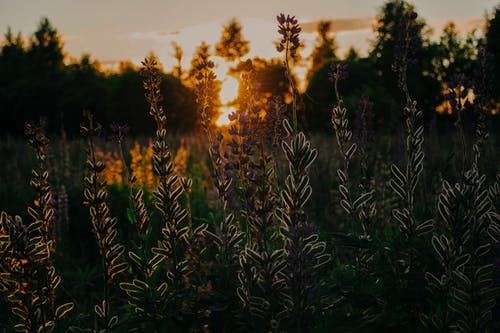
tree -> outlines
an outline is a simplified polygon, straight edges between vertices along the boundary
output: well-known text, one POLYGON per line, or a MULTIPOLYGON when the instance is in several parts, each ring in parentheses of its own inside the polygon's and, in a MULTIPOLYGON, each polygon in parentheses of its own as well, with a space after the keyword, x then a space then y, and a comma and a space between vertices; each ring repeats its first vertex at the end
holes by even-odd
POLYGON ((107 121, 106 114, 109 110, 107 98, 110 93, 111 80, 106 77, 103 73, 99 71, 99 63, 91 58, 89 54, 84 54, 81 58, 67 65, 64 70, 61 87, 61 93, 58 99, 58 103, 59 113, 56 115, 59 128, 54 128, 57 130, 62 128, 72 136, 79 132, 79 126, 81 122, 83 111, 90 111, 98 117, 102 121, 107 121))
POLYGON ((10 27, 9 27, 5 35, 5 39, 2 47, 0 53, 0 73, 2 73, 0 76, 0 82, 4 83, 8 83, 15 79, 18 75, 23 75, 25 69, 24 64, 26 53, 22 37, 20 33, 14 36, 10 27))
POLYGON ((472 63, 472 59, 474 55, 475 51, 472 38, 463 39, 459 35, 455 25, 453 22, 449 22, 444 28, 438 45, 436 45, 436 53, 433 61, 438 79, 443 83, 449 82, 454 75, 460 73, 470 74, 472 63))
MULTIPOLYGON (((414 12, 414 8, 403 0, 390 0, 383 5, 378 15, 375 30, 377 36, 373 43, 373 48, 370 55, 374 62, 387 94, 386 99, 393 99, 384 104, 395 106, 390 109, 384 111, 384 115, 379 115, 386 120, 387 130, 391 131, 400 121, 402 115, 403 95, 398 84, 398 78, 392 67, 400 51, 401 43, 406 37, 401 26, 407 12, 414 12)), ((416 24, 412 28, 412 43, 410 64, 407 71, 408 85, 412 98, 417 101, 419 109, 423 110, 425 122, 430 119, 441 99, 441 91, 440 84, 434 73, 432 62, 434 52, 429 39, 430 31, 422 18, 416 18, 416 24)))
POLYGON ((334 37, 330 36, 331 25, 331 21, 320 21, 317 26, 317 32, 316 44, 310 56, 311 60, 311 66, 307 75, 307 81, 309 81, 315 72, 323 66, 326 62, 337 59, 336 53, 337 47, 334 37))
POLYGON ((0 114, 2 121, 0 127, 3 132, 17 130, 21 130, 23 125, 18 119, 23 116, 18 107, 26 103, 25 93, 26 87, 29 83, 29 73, 26 67, 26 51, 23 43, 23 39, 20 33, 15 37, 10 28, 8 28, 0 54, 0 114))
POLYGON ((40 22, 36 31, 30 39, 27 48, 23 44, 21 35, 14 37, 10 29, 6 33, 0 61, 1 76, 0 83, 0 109, 3 117, 4 129, 12 133, 23 133, 24 121, 37 119, 42 116, 47 118, 49 126, 57 126, 57 120, 61 111, 59 102, 60 102, 64 64, 63 45, 59 34, 47 18, 43 18, 40 22))
MULTIPOLYGON (((367 95, 374 104, 375 123, 375 127, 380 130, 384 130, 387 126, 386 118, 384 118, 384 112, 395 107, 392 99, 387 98, 387 93, 382 83, 382 79, 377 73, 376 67, 373 62, 373 59, 368 57, 360 58, 353 52, 349 58, 344 61, 348 66, 348 77, 342 81, 340 88, 340 93, 349 112, 353 112, 358 101, 363 95, 367 95)), ((306 126, 312 131, 328 132, 332 131, 331 118, 332 106, 336 101, 332 83, 329 79, 330 63, 325 63, 312 77, 303 96, 305 107, 306 126)))
POLYGON ((183 51, 179 44, 177 42, 173 41, 171 44, 172 48, 173 48, 174 52, 173 56, 177 63, 175 67, 174 65, 173 71, 173 75, 182 81, 183 72, 182 65, 183 51))
POLYGON ((500 35, 500 4, 494 10, 494 12, 489 20, 487 24, 486 41, 487 51, 493 55, 494 59, 494 75, 492 75, 494 79, 494 96, 498 102, 500 99, 500 35))
POLYGON ((236 18, 232 18, 223 28, 223 29, 220 41, 215 45, 215 55, 219 56, 223 58, 229 62, 233 62, 240 59, 244 56, 249 53, 250 49, 249 45, 249 41, 244 39, 242 32, 242 26, 236 18))
POLYGON ((63 50, 63 45, 60 36, 57 31, 52 25, 48 18, 42 18, 34 35, 31 39, 28 54, 34 66, 36 66, 39 71, 41 67, 48 69, 62 69, 64 57, 63 50))

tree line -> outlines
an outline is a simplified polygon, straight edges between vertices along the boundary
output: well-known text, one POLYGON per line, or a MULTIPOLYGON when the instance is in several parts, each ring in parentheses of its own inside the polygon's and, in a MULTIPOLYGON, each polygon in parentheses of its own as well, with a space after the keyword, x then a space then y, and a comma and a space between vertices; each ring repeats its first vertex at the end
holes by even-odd
MULTIPOLYGON (((76 135, 83 111, 92 111, 105 125, 115 121, 131 123, 134 134, 151 134, 153 124, 143 116, 147 106, 144 100, 140 74, 137 68, 128 62, 121 63, 118 71, 106 73, 89 54, 68 62, 59 33, 47 18, 43 18, 34 34, 28 39, 7 29, 0 52, 0 131, 16 135, 22 134, 25 121, 42 117, 46 118, 50 131, 57 132, 63 129, 71 135, 76 135)), ((320 21, 317 27, 317 37, 313 51, 308 57, 302 56, 299 47, 294 62, 309 68, 305 81, 305 90, 299 99, 300 121, 305 130, 323 131, 330 129, 331 106, 335 101, 332 85, 328 80, 329 65, 332 61, 349 64, 349 75, 343 87, 344 102, 355 110, 358 103, 365 103, 369 95, 376 132, 389 133, 401 119, 401 96, 397 78, 391 67, 399 51, 397 41, 401 39, 401 19, 411 7, 405 0, 389 0, 381 7, 376 18, 375 37, 371 42, 371 50, 367 56, 362 56, 352 47, 346 55, 340 56, 330 21, 320 21)), ((424 113, 424 121, 430 126, 435 126, 444 132, 454 124, 445 101, 447 85, 458 73, 474 80, 479 50, 485 50, 491 69, 488 81, 490 107, 493 113, 497 110, 500 98, 500 4, 485 20, 485 33, 471 32, 464 38, 453 23, 448 23, 437 41, 430 40, 430 29, 423 18, 416 19, 413 56, 408 73, 410 88, 424 113)), ((161 88, 171 127, 179 132, 188 132, 196 129, 198 120, 194 90, 196 67, 200 60, 216 55, 225 59, 231 66, 228 74, 238 77, 251 46, 249 41, 244 38, 241 24, 233 18, 222 29, 220 41, 213 47, 203 42, 192 57, 191 68, 182 69, 183 50, 177 43, 172 44, 177 65, 170 71, 162 74, 164 79, 161 88)), ((286 101, 289 94, 287 77, 281 60, 254 58, 253 63, 262 96, 268 98, 273 95, 281 95, 286 101)))

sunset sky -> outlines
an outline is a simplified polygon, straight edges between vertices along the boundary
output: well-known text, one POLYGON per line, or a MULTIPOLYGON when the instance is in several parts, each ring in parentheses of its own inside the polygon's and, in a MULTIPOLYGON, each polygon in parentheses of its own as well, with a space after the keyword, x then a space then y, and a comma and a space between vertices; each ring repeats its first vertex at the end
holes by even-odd
MULTIPOLYGON (((311 48, 314 38, 314 23, 321 19, 344 19, 333 23, 341 55, 352 43, 363 52, 368 46, 367 39, 372 37, 373 19, 384 0, 256 0, 248 1, 226 0, 207 0, 203 1, 187 0, 141 0, 0 0, 0 28, 4 33, 9 25, 15 33, 19 31, 25 36, 33 33, 41 17, 47 16, 62 35, 66 51, 70 56, 78 57, 85 52, 102 61, 131 60, 137 64, 150 50, 158 54, 167 70, 173 63, 171 57, 172 50, 170 42, 177 41, 184 49, 186 66, 188 64, 193 50, 204 39, 211 45, 219 39, 222 25, 234 16, 244 25, 243 35, 251 41, 251 55, 269 57, 277 55, 271 42, 277 38, 275 16, 281 12, 295 15, 304 27, 305 32, 302 37, 307 47, 311 48)), ((499 0, 415 0, 417 11, 438 31, 447 20, 454 20, 466 31, 482 25, 482 16, 497 4, 499 0)))
MULTIPOLYGON (((352 44, 363 54, 370 48, 369 40, 374 37, 373 30, 374 18, 385 0, 254 0, 250 1, 228 0, 142 0, 0 0, 0 28, 4 34, 10 26, 15 34, 20 31, 26 38, 34 32, 41 17, 48 17, 61 35, 68 58, 78 58, 86 52, 106 66, 115 65, 121 60, 130 60, 137 65, 151 51, 158 55, 165 69, 170 70, 174 64, 171 42, 175 40, 184 50, 183 66, 188 69, 193 52, 203 39, 213 46, 220 38, 222 26, 235 16, 242 24, 244 37, 251 41, 249 57, 257 56, 268 58, 277 56, 273 41, 278 39, 275 16, 280 13, 295 15, 303 28, 301 39, 305 46, 303 55, 307 56, 314 44, 316 23, 323 19, 332 20, 332 27, 339 47, 338 54, 342 56, 352 44)), ((500 0, 414 0, 414 4, 420 16, 425 18, 434 31, 435 37, 440 34, 445 23, 453 20, 462 32, 468 32, 475 28, 482 29, 484 25, 484 15, 498 5, 500 0)), ((237 94, 237 82, 226 74, 228 66, 220 59, 215 58, 218 77, 223 81, 222 100, 231 100, 237 94)), ((300 79, 305 73, 307 68, 300 68, 296 71, 300 79)))

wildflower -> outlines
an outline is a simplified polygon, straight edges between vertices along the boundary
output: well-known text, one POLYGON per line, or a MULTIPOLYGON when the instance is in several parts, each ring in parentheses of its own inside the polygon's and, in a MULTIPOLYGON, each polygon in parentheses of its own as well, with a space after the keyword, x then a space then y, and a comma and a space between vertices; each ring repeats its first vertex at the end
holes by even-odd
POLYGON ((277 16, 278 26, 278 31, 282 38, 277 47, 277 51, 280 52, 285 51, 288 55, 288 51, 292 58, 296 58, 296 51, 300 45, 299 36, 301 29, 295 16, 285 15, 281 13, 281 14, 277 16))
POLYGON ((409 9, 398 24, 399 29, 401 33, 398 39, 394 50, 395 60, 393 66, 393 70, 398 74, 399 84, 401 86, 405 85, 407 68, 408 64, 412 65, 416 63, 417 59, 414 57, 417 46, 421 44, 421 37, 419 33, 422 28, 422 24, 416 21, 418 16, 416 12, 411 9, 409 9))
POLYGON ((287 135, 285 130, 283 126, 283 121, 285 120, 287 108, 281 97, 275 96, 269 100, 268 105, 269 108, 266 113, 265 118, 264 137, 266 143, 271 145, 274 150, 276 150, 280 143, 285 139, 287 135))
POLYGON ((119 144, 123 143, 127 134, 129 130, 129 125, 120 123, 114 122, 110 124, 110 128, 112 132, 110 139, 114 141, 119 144))
POLYGON ((330 67, 330 71, 328 72, 328 76, 329 80, 333 82, 347 79, 348 77, 348 64, 344 63, 331 62, 330 67))
POLYGON ((472 82, 462 73, 461 73, 454 76, 448 84, 449 92, 444 96, 448 101, 454 110, 461 111, 470 104, 467 97, 472 86, 472 82))

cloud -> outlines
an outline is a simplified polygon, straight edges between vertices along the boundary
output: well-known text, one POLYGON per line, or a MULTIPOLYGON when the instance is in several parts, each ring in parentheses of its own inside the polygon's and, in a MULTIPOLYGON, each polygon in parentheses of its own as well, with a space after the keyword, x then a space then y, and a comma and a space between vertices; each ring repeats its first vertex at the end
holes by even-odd
MULTIPOLYGON (((371 29, 375 21, 374 17, 360 17, 358 18, 352 18, 334 19, 328 20, 331 24, 331 28, 334 33, 349 31, 371 29)), ((321 21, 317 20, 317 21, 306 22, 301 24, 303 31, 307 33, 314 33, 317 29, 318 23, 321 21)))

